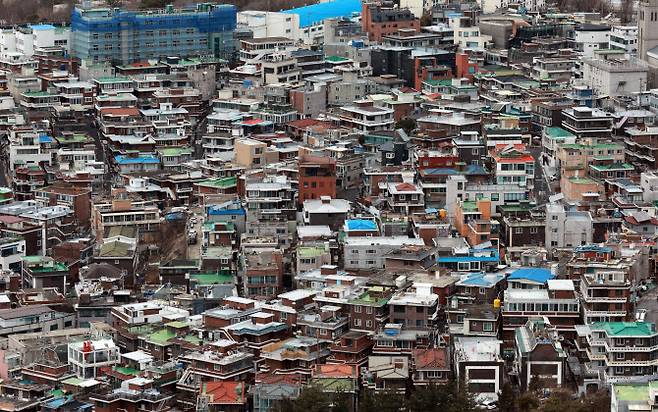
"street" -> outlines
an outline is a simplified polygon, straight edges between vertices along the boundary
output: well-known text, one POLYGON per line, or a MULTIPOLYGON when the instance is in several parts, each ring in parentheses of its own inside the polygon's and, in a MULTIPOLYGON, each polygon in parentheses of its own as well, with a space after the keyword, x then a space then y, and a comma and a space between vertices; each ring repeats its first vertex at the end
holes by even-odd
POLYGON ((645 322, 655 323, 658 322, 658 288, 654 288, 644 293, 638 302, 636 306, 636 312, 640 309, 646 309, 647 313, 646 312, 645 322))

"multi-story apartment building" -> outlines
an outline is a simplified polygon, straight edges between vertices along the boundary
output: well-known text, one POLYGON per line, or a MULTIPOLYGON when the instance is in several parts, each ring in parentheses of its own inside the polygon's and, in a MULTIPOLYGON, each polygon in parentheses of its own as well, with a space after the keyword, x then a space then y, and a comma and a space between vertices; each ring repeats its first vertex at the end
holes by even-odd
POLYGON ((534 57, 532 63, 533 63, 531 75, 532 79, 546 85, 555 85, 559 83, 568 83, 574 75, 574 68, 576 61, 575 57, 565 56, 560 56, 558 57, 534 57))
POLYGON ((618 260, 603 262, 591 262, 573 261, 569 263, 570 267, 578 266, 577 271, 581 272, 580 279, 580 293, 582 301, 583 320, 586 325, 597 322, 627 321, 632 314, 631 291, 631 283, 629 275, 629 266, 618 260))
POLYGON ((576 294, 572 280, 560 280, 552 279, 551 276, 531 269, 527 275, 517 281, 510 281, 504 293, 503 320, 503 329, 502 336, 506 347, 513 347, 515 330, 524 325, 530 317, 545 316, 560 334, 573 338, 575 334, 575 326, 580 316, 580 303, 576 294))
POLYGON ((517 184, 522 187, 527 187, 531 190, 534 186, 535 168, 535 158, 526 150, 524 145, 505 146, 501 145, 493 149, 491 153, 495 169, 496 180, 498 184, 517 184))
POLYGON ((381 236, 370 236, 368 237, 350 237, 344 239, 344 255, 345 257, 344 268, 348 270, 384 269, 385 255, 406 245, 424 246, 424 241, 421 239, 402 236, 391 236, 387 237, 381 236))
POLYGON ((609 45, 610 49, 615 49, 622 50, 629 54, 634 55, 637 53, 638 41, 638 26, 628 26, 618 25, 612 27, 610 34, 609 45))
POLYGON ((103 239, 106 228, 117 226, 129 226, 138 228, 140 237, 148 237, 148 234, 156 231, 160 223, 160 213, 158 208, 152 201, 142 201, 130 198, 124 193, 115 193, 115 197, 111 199, 105 198, 93 199, 91 222, 92 222, 92 229, 97 239, 103 239))
POLYGON ((341 108, 340 118, 340 122, 342 126, 362 132, 371 132, 379 130, 389 130, 393 128, 395 122, 393 116, 394 110, 392 109, 374 106, 372 101, 358 101, 355 106, 345 106, 341 108))
POLYGON ((598 373, 599 381, 604 385, 608 385, 621 382, 626 383, 653 380, 658 376, 658 368, 655 360, 658 355, 658 333, 654 324, 643 322, 600 322, 581 327, 576 342, 577 347, 588 361, 584 369, 598 373))
POLYGON ((119 349, 111 338, 96 340, 86 340, 77 342, 69 343, 68 348, 68 358, 74 372, 79 379, 92 379, 104 375, 101 368, 110 367, 119 363, 119 349))
POLYGON ((612 113, 608 113, 598 109, 594 109, 587 107, 579 106, 566 109, 562 111, 563 118, 562 123, 562 127, 578 137, 579 138, 608 138, 611 136, 614 119, 612 113))
POLYGON ((404 329, 417 329, 421 330, 432 329, 437 319, 438 313, 438 306, 439 296, 432 292, 432 284, 425 284, 415 283, 411 286, 413 290, 395 293, 388 302, 390 323, 402 324, 404 329))
POLYGON ((228 59, 232 57, 234 46, 232 33, 236 26, 236 7, 232 5, 219 5, 204 3, 193 8, 175 9, 170 5, 165 9, 146 11, 131 11, 119 9, 75 7, 71 19, 71 53, 79 59, 93 63, 104 62, 118 62, 125 64, 168 56, 189 57, 203 55, 211 55, 228 59))

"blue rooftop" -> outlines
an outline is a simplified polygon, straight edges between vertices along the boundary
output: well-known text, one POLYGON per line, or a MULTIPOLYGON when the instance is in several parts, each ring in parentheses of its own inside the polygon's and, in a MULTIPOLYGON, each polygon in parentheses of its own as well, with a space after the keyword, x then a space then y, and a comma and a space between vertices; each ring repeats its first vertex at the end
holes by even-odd
POLYGON ((36 25, 32 25, 30 26, 33 31, 48 30, 56 29, 54 28, 56 27, 50 24, 38 24, 36 25))
POLYGON ((54 140, 51 136, 45 135, 40 135, 39 138, 39 143, 53 143, 54 141, 54 140))
POLYGON ((115 155, 115 160, 119 165, 140 164, 157 164, 161 161, 156 157, 148 155, 148 156, 131 157, 127 157, 123 155, 115 155))
POLYGON ((230 209, 218 207, 214 206, 216 207, 212 207, 208 208, 208 215, 245 215, 246 213, 244 209, 240 208, 230 209))
POLYGON ((455 175, 459 174, 468 175, 486 175, 487 173, 483 167, 479 165, 470 164, 466 165, 465 169, 461 172, 456 169, 452 168, 430 168, 424 169, 424 173, 431 175, 455 175))
POLYGON ((477 287, 491 287, 501 281, 504 277, 503 275, 499 274, 486 273, 482 272, 475 273, 471 273, 464 276, 462 278, 458 283, 459 285, 477 287))
POLYGON ((581 245, 583 246, 578 246, 575 248, 575 252, 578 253, 593 252, 604 253, 608 253, 612 252, 612 248, 596 245, 581 245))
POLYGON ((282 11, 286 14, 295 14, 299 15, 300 27, 303 28, 317 24, 328 18, 347 17, 351 17, 353 13, 360 13, 362 9, 361 0, 335 0, 282 11))
POLYGON ((353 219, 346 222, 348 230, 377 230, 377 226, 375 222, 371 220, 357 219, 353 219))
POLYGON ((538 283, 543 284, 548 280, 552 279, 556 276, 548 269, 540 268, 522 268, 516 270, 509 275, 508 280, 527 280, 538 283))

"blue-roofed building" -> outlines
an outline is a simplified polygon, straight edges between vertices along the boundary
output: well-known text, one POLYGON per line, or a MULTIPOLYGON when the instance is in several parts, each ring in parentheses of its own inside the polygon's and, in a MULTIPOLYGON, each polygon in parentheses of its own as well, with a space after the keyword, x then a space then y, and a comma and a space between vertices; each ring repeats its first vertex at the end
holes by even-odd
POLYGON ((542 288, 548 280, 554 279, 555 275, 549 269, 541 268, 522 268, 514 270, 507 278, 510 288, 521 288, 525 289, 542 288))
POLYGON ((348 236, 375 236, 379 235, 379 229, 377 223, 372 219, 350 219, 346 220, 343 226, 343 232, 348 236))
POLYGON ((246 220, 246 211, 238 200, 234 201, 230 201, 219 204, 212 204, 206 205, 206 222, 211 223, 218 222, 233 223, 237 234, 239 235, 245 232, 246 220))
POLYGON ((457 272, 470 272, 486 270, 492 270, 500 263, 500 258, 498 250, 493 248, 486 248, 482 249, 470 249, 465 253, 452 252, 450 255, 437 256, 437 262, 439 266, 457 272))
POLYGON ((362 4, 361 0, 333 0, 282 11, 285 14, 293 14, 299 16, 299 31, 301 39, 306 43, 312 43, 314 39, 322 38, 324 34, 323 20, 327 19, 336 18, 351 18, 361 13, 362 8, 362 4))
POLYGON ((114 159, 120 173, 144 172, 160 170, 160 159, 156 156, 148 154, 141 154, 136 156, 117 155, 114 159))
POLYGON ((287 10, 282 12, 286 14, 296 14, 300 16, 300 28, 306 28, 320 24, 326 19, 344 17, 351 17, 362 11, 362 4, 361 0, 333 0, 287 10))
POLYGON ((476 303, 488 303, 493 304, 494 299, 501 296, 504 286, 504 282, 505 276, 501 273, 496 273, 476 272, 472 273, 459 275, 459 280, 455 283, 456 293, 465 299, 469 299, 476 303))

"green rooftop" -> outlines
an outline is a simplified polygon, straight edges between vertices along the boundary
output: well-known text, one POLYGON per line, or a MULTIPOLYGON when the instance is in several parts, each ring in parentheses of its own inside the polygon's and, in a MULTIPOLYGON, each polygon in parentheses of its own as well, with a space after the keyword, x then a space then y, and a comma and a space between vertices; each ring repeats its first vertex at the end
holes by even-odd
POLYGON ((384 297, 375 295, 375 292, 383 292, 383 288, 376 289, 373 287, 368 290, 362 294, 358 297, 349 301, 350 304, 359 304, 373 306, 383 306, 389 301, 389 297, 384 297))
POLYGON ((115 76, 108 76, 104 77, 100 77, 95 79, 98 83, 109 84, 113 83, 126 82, 132 82, 132 79, 128 78, 129 77, 115 76))
POLYGON ((148 336, 147 340, 152 343, 163 346, 170 340, 177 336, 175 332, 165 328, 152 333, 148 336))
POLYGON ((184 337, 183 340, 189 343, 196 345, 200 345, 202 342, 202 341, 198 336, 194 335, 188 335, 184 337))
POLYGON ((298 253, 298 257, 303 258, 308 258, 321 256, 325 251, 324 247, 319 246, 315 247, 307 246, 309 247, 299 247, 297 253, 298 253))
POLYGON ((124 375, 138 376, 140 371, 136 369, 122 366, 115 366, 113 369, 118 372, 124 375))
POLYGON ((618 337, 643 337, 655 335, 656 333, 654 324, 646 322, 599 322, 592 325, 592 330, 604 330, 609 336, 618 337))
POLYGON ((44 91, 28 91, 23 93, 24 96, 29 97, 42 97, 57 96, 57 94, 44 91))
POLYGON ((191 155, 193 152, 192 148, 186 147, 174 147, 170 148, 158 149, 158 152, 163 156, 172 156, 191 155))
POLYGON ((60 143, 85 143, 91 141, 90 137, 84 134, 74 134, 70 135, 68 135, 58 136, 54 138, 60 143))
POLYGON ((589 184, 596 183, 595 181, 589 178, 585 177, 572 177, 568 179, 570 180, 569 181, 575 184, 589 184))
POLYGON ((545 130, 546 135, 553 138, 559 138, 576 137, 572 133, 560 127, 546 127, 545 130))
POLYGON ((477 204, 477 202, 473 201, 466 201, 462 202, 462 210, 465 211, 478 211, 477 204))
POLYGON ((173 321, 165 324, 165 326, 170 327, 176 329, 180 329, 188 327, 188 325, 186 322, 180 321, 173 321))
POLYGON ((332 55, 325 57, 325 60, 330 62, 337 63, 349 61, 351 59, 348 59, 344 57, 332 55))
POLYGON ((590 166, 591 168, 598 171, 617 170, 634 170, 633 166, 627 163, 611 163, 613 164, 591 165, 590 166))
POLYGON ((222 188, 222 189, 237 186, 237 176, 231 176, 229 177, 210 179, 206 180, 198 183, 199 186, 213 187, 218 188, 222 188))
POLYGON ((221 284, 234 283, 234 278, 231 274, 219 273, 204 273, 200 274, 194 274, 190 275, 191 280, 195 281, 199 285, 208 285, 221 284))
POLYGON ((655 389, 658 388, 658 381, 651 381, 644 384, 616 384, 612 387, 615 392, 615 398, 620 401, 631 402, 644 402, 648 403, 650 400, 650 395, 651 389, 655 389))

